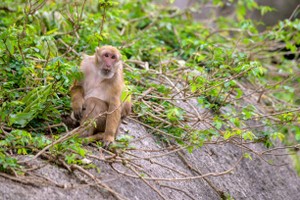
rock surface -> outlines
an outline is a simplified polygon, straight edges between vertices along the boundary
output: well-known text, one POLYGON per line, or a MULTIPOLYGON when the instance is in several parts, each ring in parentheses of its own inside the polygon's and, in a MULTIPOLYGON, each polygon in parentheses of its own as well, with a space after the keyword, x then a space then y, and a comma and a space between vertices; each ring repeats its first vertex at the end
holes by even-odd
MULTIPOLYGON (((120 195, 124 199, 141 199, 145 200, 162 199, 222 199, 222 193, 235 199, 275 199, 295 200, 299 198, 300 190, 300 180, 292 167, 289 159, 285 156, 271 156, 261 158, 251 153, 253 160, 243 159, 234 167, 236 163, 244 153, 242 149, 232 144, 207 144, 191 153, 184 150, 174 152, 165 150, 155 137, 146 130, 142 125, 130 120, 129 124, 121 126, 121 132, 127 130, 129 135, 135 138, 132 145, 140 150, 129 150, 123 155, 129 159, 126 166, 119 162, 110 163, 94 159, 93 163, 102 171, 98 173, 95 168, 88 171, 120 195), (145 180, 150 177, 166 179, 158 181, 145 180), (141 178, 136 177, 133 167, 141 178), (267 164, 268 160, 272 160, 273 165, 267 164), (205 181, 200 175, 205 175, 205 181), (185 180, 177 180, 184 177, 185 180), (225 175, 220 175, 221 171, 225 175)), ((65 189, 51 184, 42 184, 35 186, 20 183, 0 176, 0 199, 7 200, 50 200, 71 199, 69 200, 116 199, 111 193, 100 187, 95 187, 95 182, 79 172, 71 173, 53 164, 47 164, 43 167, 34 171, 33 175, 41 175, 60 185, 65 185, 65 189), (91 185, 84 184, 80 179, 88 180, 91 185)), ((265 150, 260 144, 251 144, 251 148, 257 152, 265 150)), ((102 155, 101 151, 92 148, 95 155, 102 155)), ((46 161, 38 159, 33 162, 40 164, 46 161)))

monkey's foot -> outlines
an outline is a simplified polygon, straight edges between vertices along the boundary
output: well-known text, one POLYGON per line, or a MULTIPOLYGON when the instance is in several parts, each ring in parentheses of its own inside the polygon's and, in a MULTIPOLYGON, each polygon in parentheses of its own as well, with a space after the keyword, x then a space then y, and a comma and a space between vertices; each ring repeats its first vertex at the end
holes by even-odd
POLYGON ((114 136, 104 134, 102 139, 103 143, 103 148, 107 149, 114 140, 114 136))
POLYGON ((111 145, 113 141, 114 143, 114 137, 109 135, 108 136, 103 133, 98 133, 96 134, 91 136, 85 137, 86 141, 86 143, 90 143, 96 141, 102 140, 103 144, 103 148, 108 149, 110 145, 110 143, 111 145))
POLYGON ((109 149, 109 146, 113 143, 108 141, 103 141, 103 148, 107 150, 109 149))

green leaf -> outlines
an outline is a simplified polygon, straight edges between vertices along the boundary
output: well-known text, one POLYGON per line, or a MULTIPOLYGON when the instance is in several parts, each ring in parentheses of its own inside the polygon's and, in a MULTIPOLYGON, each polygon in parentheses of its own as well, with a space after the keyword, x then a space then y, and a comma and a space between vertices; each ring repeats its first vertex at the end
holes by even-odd
POLYGON ((231 123, 232 122, 236 127, 240 127, 241 123, 239 118, 231 118, 229 119, 231 123))
POLYGON ((14 47, 16 46, 15 42, 9 39, 7 39, 6 42, 7 47, 11 55, 12 54, 13 56, 14 52, 14 47))
POLYGON ((244 140, 251 140, 251 141, 255 139, 256 137, 251 131, 247 131, 243 133, 242 136, 244 140))
POLYGON ((72 164, 76 163, 77 160, 74 158, 76 158, 76 154, 70 154, 72 155, 67 155, 66 154, 65 159, 67 163, 68 164, 72 164))
POLYGON ((125 86, 122 92, 121 99, 122 102, 131 102, 131 97, 132 91, 130 91, 129 87, 125 86))
POLYGON ((243 96, 243 92, 240 88, 236 88, 233 90, 235 90, 237 94, 236 97, 238 99, 242 97, 243 96))
POLYGON ((214 126, 219 130, 220 130, 223 124, 223 122, 218 120, 215 120, 214 122, 214 126))
POLYGON ((171 121, 177 121, 183 119, 183 113, 179 108, 175 107, 173 108, 172 108, 166 111, 167 115, 167 118, 171 121))
POLYGON ((224 139, 228 139, 234 135, 229 131, 225 131, 224 134, 224 139))
POLYGON ((275 9, 268 6, 264 6, 260 5, 259 8, 260 12, 262 16, 269 12, 276 10, 275 9))
POLYGON ((252 160, 252 156, 248 153, 244 153, 243 157, 247 159, 252 160))
POLYGON ((10 114, 9 117, 9 124, 16 124, 22 126, 20 127, 25 127, 34 117, 36 113, 35 111, 31 111, 31 112, 26 113, 10 114))
POLYGON ((189 153, 192 153, 194 149, 194 146, 189 146, 186 148, 189 153))
POLYGON ((281 140, 279 141, 283 141, 283 140, 285 137, 285 135, 279 132, 276 132, 271 134, 272 139, 276 140, 277 139, 281 140))

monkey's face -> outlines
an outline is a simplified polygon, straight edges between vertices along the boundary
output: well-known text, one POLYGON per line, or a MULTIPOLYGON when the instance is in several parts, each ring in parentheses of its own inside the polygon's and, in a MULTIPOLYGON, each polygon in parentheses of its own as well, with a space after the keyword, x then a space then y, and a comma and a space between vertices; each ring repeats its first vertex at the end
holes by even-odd
POLYGON ((99 72, 103 77, 108 79, 112 78, 118 69, 118 68, 120 64, 120 55, 119 51, 115 48, 110 46, 106 46, 99 48, 97 46, 96 53, 96 57, 97 67, 99 68, 99 72))

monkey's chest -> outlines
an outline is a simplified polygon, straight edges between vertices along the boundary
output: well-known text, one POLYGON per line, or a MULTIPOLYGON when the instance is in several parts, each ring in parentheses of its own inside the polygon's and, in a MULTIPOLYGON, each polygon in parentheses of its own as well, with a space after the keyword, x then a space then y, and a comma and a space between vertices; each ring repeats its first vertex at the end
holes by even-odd
POLYGON ((108 86, 105 87, 104 85, 100 84, 101 85, 89 87, 85 88, 85 97, 84 95, 85 100, 91 97, 97 98, 106 102, 108 102, 110 97, 110 87, 108 86))

